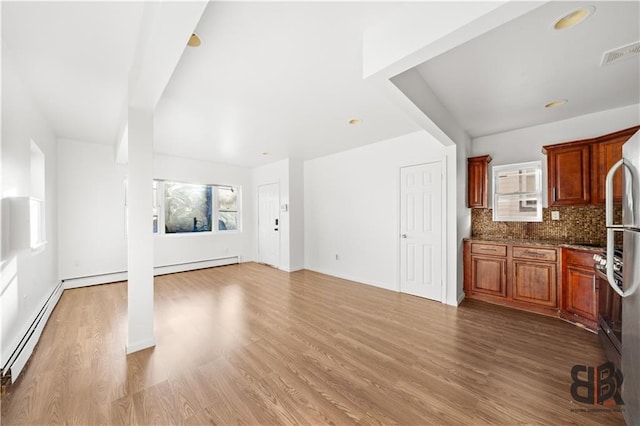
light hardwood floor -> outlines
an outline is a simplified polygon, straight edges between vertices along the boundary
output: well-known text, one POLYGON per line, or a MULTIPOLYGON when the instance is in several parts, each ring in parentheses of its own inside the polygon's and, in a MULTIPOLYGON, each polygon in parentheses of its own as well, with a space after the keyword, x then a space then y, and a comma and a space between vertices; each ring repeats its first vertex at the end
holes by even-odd
POLYGON ((126 282, 65 291, 42 335, 40 343, 23 374, 2 399, 2 424, 344 424, 359 423, 420 425, 425 424, 625 424, 620 412, 595 412, 594 407, 572 402, 570 370, 575 363, 594 366, 606 361, 596 336, 562 321, 469 300, 457 308, 308 271, 289 274, 259 264, 249 263, 156 277, 155 284, 155 312, 157 347, 126 356, 126 282))

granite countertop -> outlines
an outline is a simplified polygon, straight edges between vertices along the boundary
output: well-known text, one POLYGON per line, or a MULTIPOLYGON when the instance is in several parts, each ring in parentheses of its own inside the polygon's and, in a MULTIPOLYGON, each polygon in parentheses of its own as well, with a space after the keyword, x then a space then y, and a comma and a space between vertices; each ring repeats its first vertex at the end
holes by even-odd
POLYGON ((543 246, 550 246, 561 247, 598 253, 604 252, 606 250, 605 246, 577 242, 575 243, 568 243, 565 241, 539 240, 519 239, 513 239, 497 237, 486 237, 478 236, 476 237, 470 237, 463 239, 467 241, 483 241, 508 244, 521 244, 543 246))

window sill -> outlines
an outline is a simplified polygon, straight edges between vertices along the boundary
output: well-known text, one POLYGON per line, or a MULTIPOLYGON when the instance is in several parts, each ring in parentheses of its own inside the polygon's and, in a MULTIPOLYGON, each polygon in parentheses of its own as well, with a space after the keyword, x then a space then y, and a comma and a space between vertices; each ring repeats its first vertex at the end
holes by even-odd
POLYGON ((40 253, 44 251, 47 243, 47 241, 43 241, 31 246, 31 252, 32 254, 36 254, 40 253))

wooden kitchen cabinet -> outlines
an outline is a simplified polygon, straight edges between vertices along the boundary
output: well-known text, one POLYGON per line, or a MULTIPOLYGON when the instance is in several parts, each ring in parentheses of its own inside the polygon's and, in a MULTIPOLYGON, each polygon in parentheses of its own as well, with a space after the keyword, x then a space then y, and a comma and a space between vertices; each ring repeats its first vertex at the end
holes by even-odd
MULTIPOLYGON (((640 125, 595 138, 544 146, 542 151, 547 155, 548 191, 549 206, 560 206, 593 205, 603 204, 605 200, 605 180, 607 172, 616 162, 622 158, 622 146, 633 134, 639 130, 640 125)), ((622 173, 618 172, 614 180, 614 201, 621 202, 622 196, 622 173)))
POLYGON ((471 276, 470 289, 474 292, 501 297, 506 297, 507 279, 506 273, 507 259, 507 245, 495 244, 472 243, 470 246, 470 260, 471 276))
POLYGON ((599 284, 594 266, 593 255, 597 252, 591 251, 586 251, 563 248, 563 300, 561 314, 562 317, 568 320, 585 326, 593 330, 597 329, 598 303, 598 294, 599 284))
POLYGON ((591 161, 590 157, 591 143, 570 143, 543 147, 547 154, 548 170, 548 192, 549 206, 587 205, 591 203, 591 161))
POLYGON ((492 160, 489 155, 471 157, 467 159, 468 165, 468 195, 467 202, 469 208, 488 208, 488 165, 492 160))
MULTIPOLYGON (((592 200, 593 204, 604 204, 605 200, 605 182, 606 176, 610 168, 618 161, 622 158, 622 146, 634 133, 640 129, 640 126, 637 126, 597 138, 592 146, 592 200)), ((622 202, 622 169, 618 169, 614 178, 613 191, 613 200, 618 203, 622 202)))
POLYGON ((464 280, 465 296, 471 298, 553 316, 557 316, 559 296, 558 294, 560 249, 550 246, 519 244, 504 244, 497 242, 478 240, 465 240, 464 245, 464 280))
POLYGON ((512 250, 513 261, 512 262, 513 268, 512 287, 513 285, 512 298, 515 300, 550 307, 557 307, 557 277, 558 273, 557 264, 558 257, 557 253, 557 249, 519 246, 514 246, 512 250))

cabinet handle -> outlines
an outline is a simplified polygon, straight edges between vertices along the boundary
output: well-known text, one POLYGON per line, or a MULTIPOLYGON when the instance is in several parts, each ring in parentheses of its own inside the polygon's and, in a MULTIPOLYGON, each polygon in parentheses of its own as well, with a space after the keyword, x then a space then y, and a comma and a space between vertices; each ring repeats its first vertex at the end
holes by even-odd
POLYGON ((556 189, 554 186, 552 189, 552 201, 556 201, 556 189))

